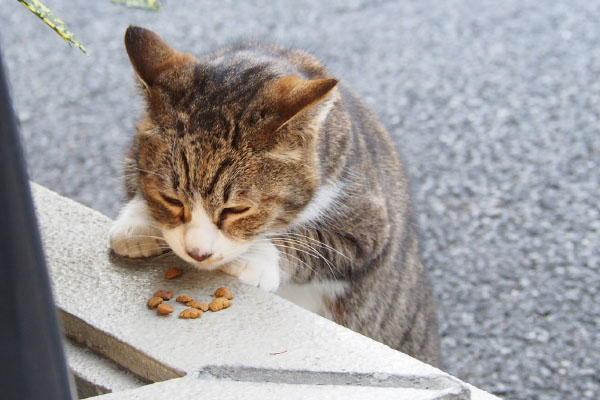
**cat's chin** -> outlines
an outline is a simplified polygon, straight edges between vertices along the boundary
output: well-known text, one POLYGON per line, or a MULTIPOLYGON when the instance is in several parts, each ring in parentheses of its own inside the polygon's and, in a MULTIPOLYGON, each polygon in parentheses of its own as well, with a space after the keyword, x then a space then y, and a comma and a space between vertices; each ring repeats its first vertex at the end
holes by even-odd
POLYGON ((194 269, 205 272, 208 271, 213 271, 219 268, 219 266, 217 265, 205 265, 197 263, 190 263, 194 269))
POLYGON ((186 261, 194 267, 195 269, 203 271, 212 271, 218 269, 227 264, 232 260, 225 260, 222 258, 218 260, 216 260, 213 262, 199 262, 195 261, 185 260, 186 261))

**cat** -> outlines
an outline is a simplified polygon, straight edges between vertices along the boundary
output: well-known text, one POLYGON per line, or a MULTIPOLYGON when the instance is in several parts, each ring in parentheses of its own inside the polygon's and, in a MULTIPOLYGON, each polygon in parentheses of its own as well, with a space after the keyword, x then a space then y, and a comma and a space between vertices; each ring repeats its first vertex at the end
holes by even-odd
POLYGON ((406 178, 391 138, 386 129, 347 86, 330 77, 325 67, 307 52, 271 45, 250 43, 235 45, 199 58, 173 49, 152 31, 131 25, 125 33, 125 46, 146 100, 146 111, 125 162, 125 185, 129 200, 110 230, 110 243, 115 253, 129 257, 147 257, 169 250, 201 270, 221 269, 247 283, 279 294, 356 331, 428 363, 439 365, 439 344, 436 310, 428 278, 419 257, 418 242, 413 226, 406 178))

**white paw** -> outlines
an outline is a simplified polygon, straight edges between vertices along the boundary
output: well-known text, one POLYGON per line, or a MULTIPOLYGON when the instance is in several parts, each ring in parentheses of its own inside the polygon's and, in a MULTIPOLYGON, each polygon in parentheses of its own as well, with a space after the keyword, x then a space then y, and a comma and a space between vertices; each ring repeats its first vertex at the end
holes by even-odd
POLYGON ((219 268, 224 272, 238 277, 240 281, 246 284, 257 287, 269 292, 277 290, 280 284, 279 253, 276 247, 270 243, 266 244, 262 243, 261 244, 253 245, 250 249, 234 262, 226 266, 219 268))
POLYGON ((222 266, 218 268, 221 271, 225 273, 234 277, 238 278, 245 268, 245 264, 243 264, 240 262, 235 261, 228 264, 222 266))
POLYGON ((149 226, 131 225, 116 222, 110 230, 110 244, 116 254, 133 258, 142 257, 147 257, 161 253, 166 250, 167 246, 165 241, 160 236, 161 232, 149 226))
POLYGON ((152 222, 148 214, 145 203, 141 204, 142 200, 135 198, 128 203, 111 228, 109 235, 110 245, 117 254, 132 258, 147 257, 160 254, 169 248, 162 237, 160 230, 152 226, 152 222))

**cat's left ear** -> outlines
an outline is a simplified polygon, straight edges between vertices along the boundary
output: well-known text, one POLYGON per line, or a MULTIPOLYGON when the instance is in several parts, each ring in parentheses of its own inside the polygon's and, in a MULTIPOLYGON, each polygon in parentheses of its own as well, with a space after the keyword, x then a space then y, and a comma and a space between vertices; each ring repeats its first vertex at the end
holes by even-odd
POLYGON ((274 124, 275 130, 279 128, 301 111, 322 101, 339 82, 335 79, 320 79, 308 80, 302 79, 296 76, 287 76, 278 79, 271 84, 267 90, 270 106, 275 113, 276 117, 274 124))
POLYGON ((194 59, 192 55, 179 52, 171 47, 155 33, 147 29, 135 26, 130 26, 126 31, 124 40, 126 49, 133 67, 142 84, 147 88, 151 87, 155 83, 162 72, 175 67, 188 63, 192 63, 194 59))

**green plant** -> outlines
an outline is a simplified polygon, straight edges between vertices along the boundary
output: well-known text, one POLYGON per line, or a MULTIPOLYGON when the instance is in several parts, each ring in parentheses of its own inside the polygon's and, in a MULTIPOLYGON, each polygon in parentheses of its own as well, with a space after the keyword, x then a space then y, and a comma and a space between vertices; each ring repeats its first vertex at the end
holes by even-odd
MULTIPOLYGON (((49 26, 65 40, 70 45, 74 45, 87 55, 88 53, 82 44, 78 41, 73 33, 62 20, 57 17, 51 10, 38 0, 16 0, 33 13, 49 26)), ((113 3, 122 5, 127 7, 138 8, 154 11, 158 11, 161 6, 158 0, 112 0, 113 3)))

